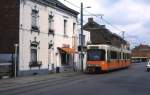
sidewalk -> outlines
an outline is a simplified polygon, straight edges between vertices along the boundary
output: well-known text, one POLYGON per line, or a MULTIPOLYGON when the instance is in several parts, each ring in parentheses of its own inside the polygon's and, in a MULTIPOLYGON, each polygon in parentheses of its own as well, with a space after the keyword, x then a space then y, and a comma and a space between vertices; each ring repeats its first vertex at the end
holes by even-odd
POLYGON ((10 87, 10 89, 14 87, 18 87, 21 86, 19 87, 29 85, 33 85, 39 82, 43 82, 47 80, 52 81, 60 80, 65 77, 71 77, 81 75, 84 73, 80 72, 66 72, 68 73, 64 72, 66 73, 57 73, 45 75, 27 76, 29 77, 17 77, 15 80, 14 78, 8 79, 4 79, 0 80, 0 91, 6 88, 9 89, 10 87))

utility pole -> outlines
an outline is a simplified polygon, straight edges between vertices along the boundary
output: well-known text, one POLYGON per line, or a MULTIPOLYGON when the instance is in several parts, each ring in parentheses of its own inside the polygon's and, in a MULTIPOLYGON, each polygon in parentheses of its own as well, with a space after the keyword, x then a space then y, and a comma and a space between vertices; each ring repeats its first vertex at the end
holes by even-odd
POLYGON ((125 31, 122 31, 122 37, 124 40, 125 36, 125 31))
POLYGON ((83 3, 81 1, 81 10, 80 14, 81 18, 81 70, 83 73, 83 3))

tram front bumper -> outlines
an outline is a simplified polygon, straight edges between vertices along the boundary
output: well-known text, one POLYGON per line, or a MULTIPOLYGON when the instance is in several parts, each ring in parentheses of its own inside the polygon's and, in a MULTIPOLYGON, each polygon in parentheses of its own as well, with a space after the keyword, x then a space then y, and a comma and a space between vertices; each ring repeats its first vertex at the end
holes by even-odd
POLYGON ((100 65, 96 64, 87 64, 87 67, 100 67, 100 65))

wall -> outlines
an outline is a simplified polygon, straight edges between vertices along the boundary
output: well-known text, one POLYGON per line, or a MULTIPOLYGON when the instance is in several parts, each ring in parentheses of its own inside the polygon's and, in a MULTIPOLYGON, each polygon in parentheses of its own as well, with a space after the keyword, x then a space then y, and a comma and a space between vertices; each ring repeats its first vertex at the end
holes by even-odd
POLYGON ((48 44, 53 38, 53 36, 52 35, 48 35, 48 9, 49 11, 48 7, 34 3, 30 1, 22 1, 20 5, 20 30, 19 47, 20 45, 19 49, 20 53, 19 54, 19 70, 20 75, 22 75, 31 74, 35 72, 40 73, 48 73, 48 55, 49 51, 48 48, 48 44), (40 71, 39 68, 31 68, 31 70, 30 71, 29 63, 31 59, 30 58, 30 52, 31 46, 30 48, 31 42, 35 41, 35 39, 38 43, 39 41, 38 56, 37 61, 42 61, 42 65, 40 71), (37 6, 37 8, 39 11, 39 27, 40 31, 39 33, 37 32, 31 31, 31 13, 34 6, 37 6), (35 38, 36 36, 36 40, 35 38))
MULTIPOLYGON (((55 10, 55 14, 54 25, 55 32, 54 39, 54 45, 55 59, 54 58, 55 62, 55 67, 59 67, 63 66, 61 64, 61 57, 59 52, 58 47, 62 48, 63 47, 66 45, 69 45, 70 48, 74 48, 73 42, 74 43, 76 44, 77 42, 77 40, 73 40, 73 36, 76 36, 77 34, 77 26, 75 27, 75 32, 73 35, 73 23, 76 23, 76 26, 77 24, 77 19, 76 18, 68 14, 65 14, 65 13, 58 10, 55 10), (67 20, 67 31, 66 35, 64 35, 64 19, 67 20)), ((76 49, 77 52, 77 46, 75 47, 76 49)))
MULTIPOLYGON (((43 73, 47 73, 52 70, 53 64, 55 69, 58 65, 58 67, 61 67, 61 63, 60 61, 61 59, 60 54, 58 50, 58 47, 62 48, 64 44, 68 44, 70 47, 71 48, 73 47, 72 42, 73 44, 73 37, 72 39, 73 33, 73 23, 76 23, 77 26, 77 19, 74 17, 70 15, 56 9, 51 8, 47 6, 41 4, 33 3, 34 2, 24 0, 24 1, 21 2, 20 7, 20 34, 19 43, 20 47, 19 48, 20 52, 19 55, 19 63, 20 75, 33 74, 34 72, 43 73), (39 42, 38 56, 38 60, 43 62, 40 71, 39 68, 33 68, 31 71, 29 67, 30 57, 30 46, 31 42, 35 40, 35 36, 36 37, 36 41, 39 42), (38 10, 39 10, 39 23, 40 31, 39 33, 35 32, 31 32, 31 12, 35 5, 36 5, 38 10), (52 12, 54 17, 54 36, 52 35, 48 35, 48 15, 51 11, 52 12), (64 37, 64 19, 65 19, 68 21, 67 28, 67 37, 64 37), (48 49, 48 45, 52 40, 53 46, 51 49, 48 49)), ((76 35, 77 28, 76 30, 75 28, 75 34, 73 35, 76 35)))
POLYGON ((14 53, 15 49, 14 51, 14 44, 15 44, 19 42, 19 0, 0 0, 0 17, 1 15, 0 20, 0 45, 1 43, 0 48, 0 53, 14 53))

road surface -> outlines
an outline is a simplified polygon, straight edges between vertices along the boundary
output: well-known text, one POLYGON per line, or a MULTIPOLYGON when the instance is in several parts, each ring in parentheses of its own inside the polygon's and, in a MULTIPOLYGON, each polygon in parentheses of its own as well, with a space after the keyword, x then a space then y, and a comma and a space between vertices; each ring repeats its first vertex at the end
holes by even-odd
POLYGON ((20 80, 20 86, 17 80, 16 83, 12 83, 0 85, 0 95, 150 95, 150 72, 147 72, 146 69, 146 64, 142 64, 138 63, 140 64, 133 64, 127 69, 120 70, 102 74, 62 74, 55 76, 54 74, 53 77, 49 76, 44 79, 36 81, 32 80, 32 82, 25 82, 25 77, 24 80, 20 80))

